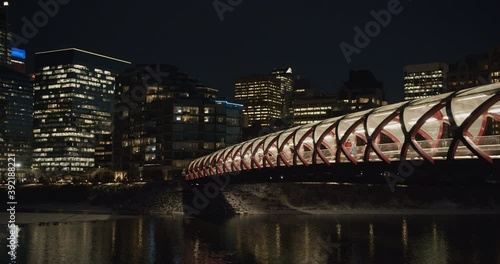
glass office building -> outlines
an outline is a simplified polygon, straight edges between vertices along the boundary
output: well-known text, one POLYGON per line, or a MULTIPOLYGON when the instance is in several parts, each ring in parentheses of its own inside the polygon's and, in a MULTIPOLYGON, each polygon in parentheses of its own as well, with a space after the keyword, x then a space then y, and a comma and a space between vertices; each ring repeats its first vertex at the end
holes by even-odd
POLYGON ((404 100, 410 100, 424 98, 440 94, 447 92, 447 88, 449 65, 445 63, 428 63, 422 64, 408 65, 404 67, 404 100))
POLYGON ((8 14, 9 2, 7 1, 2 1, 4 2, 0 2, 0 64, 5 65, 10 64, 11 49, 10 40, 10 36, 8 20, 8 14))
POLYGON ((19 178, 26 178, 29 174, 31 170, 32 135, 33 91, 31 82, 29 77, 6 66, 0 66, 0 170, 2 177, 6 177, 7 163, 8 156, 15 156, 16 169, 17 171, 16 176, 19 178))
POLYGON ((83 172, 95 167, 95 150, 100 142, 111 142, 102 138, 111 135, 112 125, 112 113, 114 97, 115 76, 131 64, 129 62, 91 52, 73 48, 39 52, 35 53, 35 63, 36 73, 34 79, 34 125, 33 129, 34 139, 33 168, 40 171, 42 175, 52 176, 64 173, 74 173, 83 172))
POLYGON ((200 84, 194 79, 174 66, 163 64, 161 65, 139 65, 134 69, 128 70, 119 76, 117 90, 117 110, 114 115, 113 152, 113 166, 116 178, 127 180, 165 180, 180 175, 183 168, 192 160, 221 148, 241 142, 241 117, 242 105, 216 99, 218 90, 200 84), (151 75, 151 69, 156 71, 155 76, 151 75))
POLYGON ((272 119, 280 118, 283 116, 284 102, 284 94, 282 89, 280 80, 273 75, 250 75, 252 76, 238 77, 235 82, 235 100, 236 102, 244 105, 243 113, 248 124, 244 126, 251 126, 258 122, 263 126, 269 126, 272 119))

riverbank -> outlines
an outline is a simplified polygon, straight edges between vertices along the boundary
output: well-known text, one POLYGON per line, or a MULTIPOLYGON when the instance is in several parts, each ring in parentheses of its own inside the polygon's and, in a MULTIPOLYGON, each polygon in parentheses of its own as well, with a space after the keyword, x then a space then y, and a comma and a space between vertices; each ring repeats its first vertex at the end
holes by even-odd
MULTIPOLYGON (((93 186, 85 185, 55 185, 19 186, 16 191, 17 212, 72 212, 95 213, 141 214, 157 214, 182 213, 182 194, 177 184, 169 182, 161 182, 159 183, 106 184, 93 186)), ((6 190, 0 190, 0 198, 7 197, 6 190)))
MULTIPOLYGON (((34 212, 31 213, 27 212, 20 212, 16 214, 15 224, 19 225, 30 224, 46 225, 50 224, 54 225, 61 224, 67 224, 77 222, 85 222, 106 221, 116 219, 130 218, 135 216, 128 215, 110 214, 97 214, 93 213, 91 214, 84 212, 76 212, 72 213, 64 212, 65 213, 55 212, 48 213, 34 212)), ((0 223, 4 224, 8 223, 10 215, 9 213, 3 213, 3 211, 0 215, 0 223)))
MULTIPOLYGON (((222 190, 221 197, 233 213, 241 215, 266 214, 313 214, 317 215, 332 214, 363 214, 500 214, 500 189, 497 185, 474 186, 409 186, 397 188, 392 192, 386 185, 337 185, 321 183, 267 183, 265 184, 249 184, 229 185, 222 190)), ((183 214, 184 203, 195 197, 186 198, 178 184, 162 182, 163 183, 115 184, 92 186, 24 186, 17 189, 17 203, 16 213, 67 214, 102 215, 164 215, 183 214)), ((0 190, 0 197, 6 197, 6 195, 5 190, 0 190)))
POLYGON ((397 188, 392 193, 387 185, 334 185, 322 183, 279 183, 277 184, 251 184, 227 186, 224 191, 225 198, 237 214, 274 214, 278 213, 297 214, 390 214, 394 213, 399 214, 480 214, 490 213, 500 214, 500 191, 499 186, 493 185, 461 187, 457 186, 408 186, 397 188))

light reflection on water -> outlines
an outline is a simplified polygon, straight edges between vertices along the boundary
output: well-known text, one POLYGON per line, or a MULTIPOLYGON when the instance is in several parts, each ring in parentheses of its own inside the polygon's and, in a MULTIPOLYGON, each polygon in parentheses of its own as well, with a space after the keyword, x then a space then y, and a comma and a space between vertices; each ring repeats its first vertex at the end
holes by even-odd
MULTIPOLYGON (((500 263, 500 239, 499 216, 241 216, 230 219, 210 222, 192 218, 188 223, 181 217, 142 217, 94 222, 42 225, 35 224, 22 226, 19 234, 18 263, 225 263, 416 263, 500 263)), ((8 254, 1 254, 0 263, 8 263, 8 254)), ((7 248, 7 239, 1 239, 0 247, 7 248)))

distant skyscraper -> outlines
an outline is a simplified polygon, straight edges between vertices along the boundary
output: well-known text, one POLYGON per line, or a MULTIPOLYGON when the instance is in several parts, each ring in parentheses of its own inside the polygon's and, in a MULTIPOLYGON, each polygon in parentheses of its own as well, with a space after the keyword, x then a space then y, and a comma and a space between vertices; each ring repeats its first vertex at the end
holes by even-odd
POLYGON ((274 69, 271 74, 277 78, 280 82, 280 87, 283 94, 283 111, 282 115, 285 116, 292 115, 291 104, 294 83, 293 80, 293 75, 292 68, 283 68, 279 69, 274 69))
POLYGON ((481 54, 479 55, 471 55, 466 57, 465 59, 449 65, 448 79, 447 86, 447 91, 455 91, 467 88, 478 86, 484 84, 489 83, 489 69, 488 54, 481 54))
POLYGON ((448 80, 447 77, 449 69, 449 65, 445 63, 428 63, 422 64, 408 65, 404 67, 404 100, 409 100, 428 97, 435 95, 441 94, 447 91, 447 84, 448 80))
POLYGON ((115 76, 130 64, 129 62, 74 48, 39 52, 35 54, 35 65, 36 71, 34 83, 35 98, 34 107, 34 139, 33 168, 40 170, 43 175, 55 175, 65 172, 83 172, 95 167, 95 151, 99 139, 103 142, 110 142, 108 137, 111 133, 112 114, 114 95, 115 76))
POLYGON ((361 70, 357 71, 350 71, 348 80, 342 83, 340 90, 338 94, 338 100, 345 105, 347 113, 348 112, 363 110, 381 106, 387 104, 385 101, 385 93, 383 87, 383 82, 377 80, 373 73, 367 70, 361 70))
POLYGON ((293 118, 292 125, 302 125, 311 123, 332 117, 338 112, 342 110, 336 95, 315 91, 312 87, 309 79, 297 78, 294 82, 294 91, 292 97, 291 110, 293 114, 293 118))
POLYGON ((284 95, 281 86, 281 81, 273 75, 250 75, 252 76, 238 77, 235 82, 235 100, 236 102, 244 105, 243 113, 248 123, 246 126, 252 126, 255 122, 259 122, 263 126, 269 126, 272 119, 283 117, 284 105, 284 95))
POLYGON ((489 78, 491 83, 496 83, 500 82, 500 46, 496 46, 489 49, 489 68, 490 78, 489 78))
POLYGON ((10 40, 10 34, 8 24, 8 10, 9 2, 7 1, 3 1, 0 6, 0 64, 3 65, 8 65, 10 62, 11 49, 10 40))
POLYGON ((8 156, 14 156, 17 169, 16 177, 23 178, 30 174, 32 162, 32 145, 33 119, 32 115, 33 111, 33 91, 31 82, 29 77, 4 65, 0 65, 0 171, 3 177, 6 177, 7 165, 7 160, 8 156))
POLYGON ((293 109, 293 125, 302 125, 311 123, 329 118, 334 117, 336 113, 342 113, 343 108, 343 104, 340 104, 338 100, 336 95, 323 93, 315 93, 313 94, 294 98, 292 109, 293 109))

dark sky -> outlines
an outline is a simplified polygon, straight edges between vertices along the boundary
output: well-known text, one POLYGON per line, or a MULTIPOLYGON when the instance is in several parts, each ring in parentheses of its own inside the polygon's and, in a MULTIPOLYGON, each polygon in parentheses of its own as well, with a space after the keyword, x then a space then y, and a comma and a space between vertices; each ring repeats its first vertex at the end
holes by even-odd
MULTIPOLYGON (((339 47, 340 42, 353 43, 355 25, 364 28, 367 22, 374 20, 369 11, 387 9, 388 1, 353 0, 349 1, 317 0, 245 0, 232 11, 224 14, 225 20, 221 22, 210 0, 179 0, 175 1, 129 0, 69 0, 68 4, 60 6, 60 10, 28 43, 19 46, 26 49, 31 58, 35 51, 68 47, 76 47, 140 63, 165 63, 174 65, 201 81, 221 90, 222 95, 232 97, 233 80, 236 76, 270 72, 273 68, 290 65, 299 75, 311 78, 317 88, 327 91, 336 91, 341 81, 346 80, 350 69, 369 69, 383 82, 389 102, 395 102, 403 99, 402 70, 405 64, 420 63, 436 61, 453 62, 468 54, 483 53, 491 46, 500 43, 499 19, 500 0, 474 0, 467 1, 445 0, 401 0, 403 12, 392 16, 391 22, 358 54, 352 55, 352 63, 347 63, 339 47)), ((10 20, 13 31, 19 34, 23 16, 32 21, 35 12, 42 10, 37 1, 29 0, 11 1, 10 20)), ((225 4, 229 0, 219 0, 225 4)))

